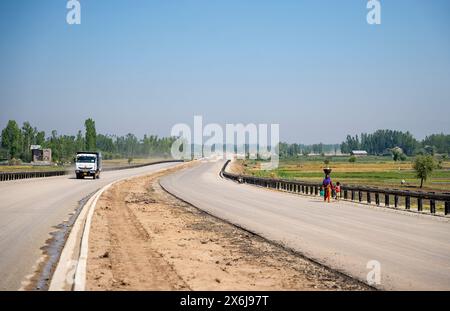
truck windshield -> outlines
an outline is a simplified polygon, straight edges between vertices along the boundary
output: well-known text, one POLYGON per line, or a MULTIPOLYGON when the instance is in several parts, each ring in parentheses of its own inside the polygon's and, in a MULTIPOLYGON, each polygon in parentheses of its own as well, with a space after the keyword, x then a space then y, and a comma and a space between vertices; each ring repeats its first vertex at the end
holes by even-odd
POLYGON ((96 158, 91 156, 79 156, 76 161, 79 163, 95 163, 96 158))

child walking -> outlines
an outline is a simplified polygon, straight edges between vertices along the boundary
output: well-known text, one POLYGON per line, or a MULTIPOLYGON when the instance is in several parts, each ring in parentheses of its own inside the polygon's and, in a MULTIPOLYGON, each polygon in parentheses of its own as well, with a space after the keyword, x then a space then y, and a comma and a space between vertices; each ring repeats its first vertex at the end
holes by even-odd
POLYGON ((341 189, 340 182, 337 182, 335 188, 335 199, 338 200, 340 199, 341 195, 341 189))

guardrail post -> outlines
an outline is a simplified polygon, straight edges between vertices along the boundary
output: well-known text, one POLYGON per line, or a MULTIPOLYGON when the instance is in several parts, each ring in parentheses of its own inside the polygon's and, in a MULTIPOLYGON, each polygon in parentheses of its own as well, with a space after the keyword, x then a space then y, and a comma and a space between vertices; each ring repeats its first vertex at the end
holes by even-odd
POLYGON ((450 214, 450 201, 446 201, 445 204, 444 214, 446 215, 450 214))
POLYGON ((308 196, 309 192, 309 187, 307 186, 305 186, 306 190, 305 188, 306 192, 305 192, 308 196))
POLYGON ((377 206, 381 205, 380 204, 380 201, 379 194, 377 191, 375 194, 375 201, 377 206))
POLYGON ((420 197, 417 198, 418 211, 422 211, 423 209, 423 199, 420 197))
POLYGON ((367 191, 366 195, 367 197, 367 203, 370 204, 371 204, 371 195, 370 191, 367 191))
POLYGON ((317 197, 318 193, 318 186, 314 186, 314 193, 317 197))
POLYGON ((359 202, 362 202, 362 192, 360 189, 358 192, 358 198, 359 202))
POLYGON ((405 199, 405 209, 408 210, 410 209, 410 196, 406 196, 405 199))
POLYGON ((351 200, 354 201, 355 195, 353 188, 351 191, 351 200))
POLYGON ((347 200, 348 196, 348 192, 345 188, 344 193, 344 200, 347 200))
POLYGON ((394 206, 397 208, 398 207, 399 199, 398 195, 396 195, 398 194, 394 195, 394 206))
POLYGON ((389 208, 390 204, 390 199, 389 194, 385 194, 385 206, 388 206, 389 208))
POLYGON ((432 199, 430 201, 430 213, 435 214, 436 212, 436 206, 435 201, 436 200, 432 199))

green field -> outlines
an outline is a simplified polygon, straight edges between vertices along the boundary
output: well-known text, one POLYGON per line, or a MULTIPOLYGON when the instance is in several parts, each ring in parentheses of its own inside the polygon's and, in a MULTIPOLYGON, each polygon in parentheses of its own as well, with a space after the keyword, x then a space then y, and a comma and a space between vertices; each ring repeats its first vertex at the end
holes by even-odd
MULTIPOLYGON (((264 177, 281 178, 320 182, 324 177, 323 168, 329 166, 333 170, 331 176, 334 182, 340 181, 342 184, 353 185, 362 185, 413 190, 418 190, 421 182, 415 177, 415 173, 412 167, 412 160, 400 162, 394 162, 390 157, 372 157, 358 158, 355 163, 348 163, 348 157, 332 157, 328 158, 330 164, 325 164, 323 157, 310 158, 306 157, 300 157, 293 159, 281 159, 278 169, 270 171, 263 171, 259 169, 261 161, 252 160, 240 160, 238 163, 243 173, 250 175, 264 177), (402 179, 407 183, 402 186, 402 179)), ((441 168, 435 170, 430 178, 426 181, 422 190, 431 191, 450 191, 450 162, 446 161, 441 163, 441 168)))

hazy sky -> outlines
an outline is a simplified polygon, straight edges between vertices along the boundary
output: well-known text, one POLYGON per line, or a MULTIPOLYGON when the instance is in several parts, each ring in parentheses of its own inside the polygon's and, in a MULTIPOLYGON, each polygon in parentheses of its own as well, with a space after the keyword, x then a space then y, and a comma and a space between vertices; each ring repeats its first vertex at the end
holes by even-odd
POLYGON ((134 133, 141 137, 144 133, 168 135, 173 124, 181 122, 192 123, 194 114, 202 115, 205 122, 224 123, 280 123, 281 140, 306 143, 343 141, 347 133, 370 132, 379 128, 409 130, 419 138, 435 132, 450 133, 450 0, 382 0, 382 24, 377 27, 366 23, 366 0, 329 1, 247 0, 82 0, 82 25, 69 26, 66 22, 66 0, 1 0, 0 5, 0 129, 6 125, 7 120, 29 121, 40 129, 72 134, 83 128, 84 118, 95 118, 98 132, 116 134, 134 133))

